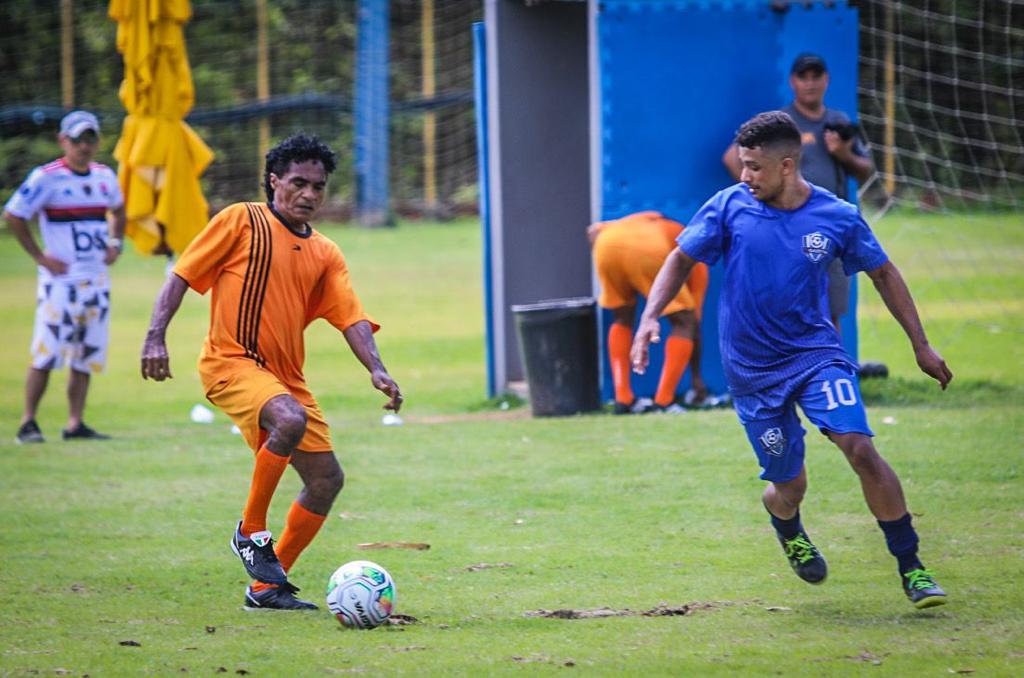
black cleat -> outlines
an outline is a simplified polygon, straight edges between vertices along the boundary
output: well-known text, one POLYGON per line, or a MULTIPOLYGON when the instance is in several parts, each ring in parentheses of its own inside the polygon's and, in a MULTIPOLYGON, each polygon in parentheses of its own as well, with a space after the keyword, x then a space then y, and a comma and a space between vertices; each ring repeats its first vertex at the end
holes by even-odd
POLYGON ((88 426, 84 422, 80 422, 77 427, 71 430, 66 429, 62 430, 62 436, 63 440, 78 439, 105 440, 109 440, 112 436, 100 433, 88 426))
POLYGON ((44 443, 45 439, 37 423, 34 419, 30 419, 21 425, 18 430, 16 435, 15 442, 21 444, 44 443))
POLYGON ((274 551, 270 532, 266 530, 254 533, 247 538, 240 534, 241 520, 232 537, 230 544, 232 550, 241 560, 249 576, 256 580, 270 584, 281 585, 287 583, 287 577, 274 551))
POLYGON ((793 570, 800 578, 809 583, 818 584, 824 581, 827 576, 827 563, 821 554, 809 539, 802 529, 797 536, 790 539, 786 539, 777 534, 778 539, 793 570))
POLYGON ((295 595, 300 589, 286 581, 282 584, 253 593, 251 585, 246 590, 243 609, 248 611, 257 610, 317 610, 318 606, 310 602, 298 599, 295 595))
POLYGON ((655 407, 653 400, 645 397, 635 398, 631 404, 627 404, 616 401, 613 407, 613 414, 617 415, 644 414, 653 411, 655 407))
POLYGON ((946 603, 946 593, 934 580, 932 571, 922 568, 918 568, 901 574, 902 584, 904 592, 908 598, 916 608, 921 609, 943 605, 946 603))

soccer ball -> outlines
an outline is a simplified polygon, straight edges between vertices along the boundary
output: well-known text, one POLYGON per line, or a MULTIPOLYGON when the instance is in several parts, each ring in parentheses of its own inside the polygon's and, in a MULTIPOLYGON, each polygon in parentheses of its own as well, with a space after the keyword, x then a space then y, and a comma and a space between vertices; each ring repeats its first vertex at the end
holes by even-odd
POLYGON ((360 560, 344 564, 332 574, 327 584, 326 603, 329 609, 343 625, 350 628, 365 629, 375 628, 385 622, 393 611, 396 598, 396 589, 390 574, 381 566, 370 561, 360 560))

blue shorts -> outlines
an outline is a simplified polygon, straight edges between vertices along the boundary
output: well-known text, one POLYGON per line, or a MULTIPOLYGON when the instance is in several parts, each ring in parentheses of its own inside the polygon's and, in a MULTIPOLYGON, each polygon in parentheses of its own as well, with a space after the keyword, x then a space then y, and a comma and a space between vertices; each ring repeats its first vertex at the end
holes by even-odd
POLYGON ((849 365, 837 363, 824 366, 796 387, 792 393, 770 391, 734 397, 734 405, 762 468, 761 479, 776 482, 787 482, 799 476, 804 463, 805 450, 803 429, 796 411, 796 404, 800 405, 806 417, 823 432, 874 434, 868 426, 855 369, 849 365))

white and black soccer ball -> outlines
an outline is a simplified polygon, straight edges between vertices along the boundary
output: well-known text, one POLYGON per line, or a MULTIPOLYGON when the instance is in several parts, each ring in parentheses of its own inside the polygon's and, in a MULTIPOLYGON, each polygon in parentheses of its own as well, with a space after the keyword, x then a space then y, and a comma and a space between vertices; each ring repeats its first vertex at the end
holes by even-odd
POLYGON ((392 577, 383 567, 370 561, 361 560, 348 562, 336 570, 331 576, 327 584, 326 603, 329 609, 343 625, 349 628, 366 629, 374 628, 384 623, 392 613, 396 599, 396 589, 392 577))

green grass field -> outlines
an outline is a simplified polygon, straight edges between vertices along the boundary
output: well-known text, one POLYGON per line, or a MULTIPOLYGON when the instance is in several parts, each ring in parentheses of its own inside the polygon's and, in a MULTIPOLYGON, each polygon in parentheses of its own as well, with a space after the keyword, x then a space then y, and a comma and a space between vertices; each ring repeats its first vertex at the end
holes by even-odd
MULTIPOLYGON (((901 595, 893 562, 841 455, 817 434, 807 435, 811 488, 803 510, 806 526, 830 561, 830 578, 820 588, 803 584, 788 569, 760 504, 756 462, 732 411, 717 411, 677 417, 581 417, 541 420, 493 415, 486 400, 478 224, 408 225, 385 231, 325 228, 345 251, 363 302, 384 327, 378 337, 383 357, 406 394, 405 427, 381 427, 381 401, 337 332, 320 322, 307 334, 307 374, 331 425, 348 483, 323 531, 295 568, 292 579, 319 603, 330 571, 349 559, 368 558, 387 566, 397 581, 399 611, 419 623, 361 632, 344 631, 329 614, 245 613, 240 609, 246 580, 227 543, 247 490, 252 457, 222 414, 209 426, 189 422, 190 407, 204 399, 193 367, 205 329, 207 301, 191 293, 169 332, 174 381, 158 385, 138 378, 139 346, 165 266, 130 254, 116 267, 110 368, 94 382, 86 419, 117 437, 109 444, 62 443, 65 374, 55 374, 39 419, 49 443, 25 448, 11 444, 20 410, 33 307, 34 268, 9 235, 0 235, 0 431, 0 590, 0 675, 283 675, 390 674, 459 675, 587 673, 641 675, 1024 675, 1024 348, 1024 222, 1019 215, 963 218, 896 214, 878 226, 881 238, 910 281, 933 339, 958 376, 944 395, 917 371, 903 335, 862 277, 862 357, 888 362, 893 378, 864 384, 879 448, 901 475, 922 540, 922 556, 951 595, 949 606, 916 612, 901 595), (690 605, 689 615, 556 619, 527 616, 538 609, 641 609, 690 605), (375 541, 428 542, 428 551, 361 551, 355 545, 375 541)), ((289 473, 270 512, 277 531, 298 483, 289 473)))

